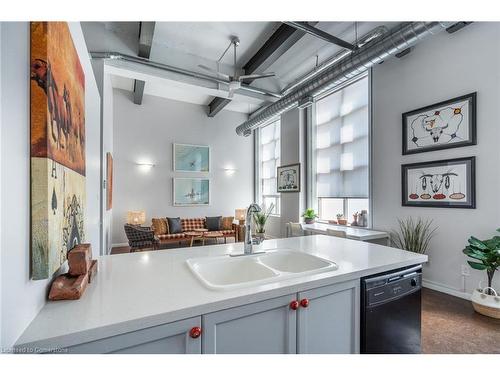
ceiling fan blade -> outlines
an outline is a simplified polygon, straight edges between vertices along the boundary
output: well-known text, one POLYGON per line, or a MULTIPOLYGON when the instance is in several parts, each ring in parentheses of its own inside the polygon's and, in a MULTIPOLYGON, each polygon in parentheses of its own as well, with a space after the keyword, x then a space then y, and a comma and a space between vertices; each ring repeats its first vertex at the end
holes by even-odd
POLYGON ((222 78, 223 78, 229 81, 230 80, 230 76, 226 74, 219 72, 204 65, 199 64, 198 67, 199 67, 210 72, 215 74, 222 78))
POLYGON ((257 74, 243 75, 239 77, 239 81, 253 79, 251 80, 263 78, 274 77, 276 74, 272 72, 269 73, 257 74))

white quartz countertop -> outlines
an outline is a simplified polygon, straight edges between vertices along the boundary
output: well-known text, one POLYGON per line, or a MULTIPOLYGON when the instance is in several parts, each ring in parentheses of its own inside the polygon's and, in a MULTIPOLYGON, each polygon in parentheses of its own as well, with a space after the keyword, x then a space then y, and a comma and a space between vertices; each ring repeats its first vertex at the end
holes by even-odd
POLYGON ((313 254, 337 263, 337 270, 267 283, 262 285, 224 291, 209 290, 191 273, 185 261, 190 258, 243 252, 243 243, 162 250, 100 257, 98 274, 81 299, 74 301, 53 301, 46 304, 18 340, 16 345, 43 348, 66 347, 132 331, 283 295, 349 280, 398 268, 426 262, 427 256, 370 243, 321 235, 268 240, 259 246, 254 246, 255 250, 286 248, 313 254))

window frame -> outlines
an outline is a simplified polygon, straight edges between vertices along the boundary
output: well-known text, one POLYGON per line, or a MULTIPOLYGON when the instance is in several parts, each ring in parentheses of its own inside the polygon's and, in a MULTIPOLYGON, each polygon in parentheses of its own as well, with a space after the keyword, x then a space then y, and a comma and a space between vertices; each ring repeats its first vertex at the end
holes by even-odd
MULTIPOLYGON (((270 216, 275 217, 281 217, 281 195, 278 191, 276 194, 263 194, 262 189, 262 175, 261 168, 262 164, 261 157, 261 129, 274 123, 279 122, 280 130, 278 139, 280 143, 280 151, 279 149, 280 157, 273 160, 281 160, 281 117, 275 117, 267 122, 263 125, 254 130, 254 153, 255 157, 254 164, 254 201, 260 204, 263 203, 265 197, 275 198, 277 202, 275 206, 275 213, 271 213, 270 216)), ((280 165, 276 165, 277 168, 280 165)))

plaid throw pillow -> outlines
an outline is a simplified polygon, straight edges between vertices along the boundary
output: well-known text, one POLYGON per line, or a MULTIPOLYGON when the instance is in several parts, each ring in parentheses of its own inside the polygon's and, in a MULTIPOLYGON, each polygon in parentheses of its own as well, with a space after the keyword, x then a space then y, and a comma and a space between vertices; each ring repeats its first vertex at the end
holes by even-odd
POLYGON ((155 235, 160 235, 167 234, 169 233, 167 220, 164 218, 153 218, 152 221, 152 228, 154 232, 155 235))
POLYGON ((234 219, 234 217, 223 217, 222 220, 222 230, 232 230, 232 226, 234 219))

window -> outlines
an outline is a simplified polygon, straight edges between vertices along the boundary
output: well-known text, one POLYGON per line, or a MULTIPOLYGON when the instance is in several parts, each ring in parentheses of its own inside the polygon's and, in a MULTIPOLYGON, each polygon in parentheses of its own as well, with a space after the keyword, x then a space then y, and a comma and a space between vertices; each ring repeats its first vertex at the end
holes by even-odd
POLYGON ((280 196, 277 192, 277 185, 276 174, 277 168, 280 164, 280 121, 277 120, 259 129, 258 142, 258 188, 258 202, 267 208, 273 203, 274 207, 272 214, 276 215, 280 215, 280 196))
POLYGON ((324 220, 335 219, 337 214, 343 214, 348 221, 352 223, 354 213, 369 209, 369 146, 368 77, 366 76, 318 100, 314 106, 311 136, 312 140, 311 166, 312 170, 312 204, 317 207, 320 219, 324 220))

